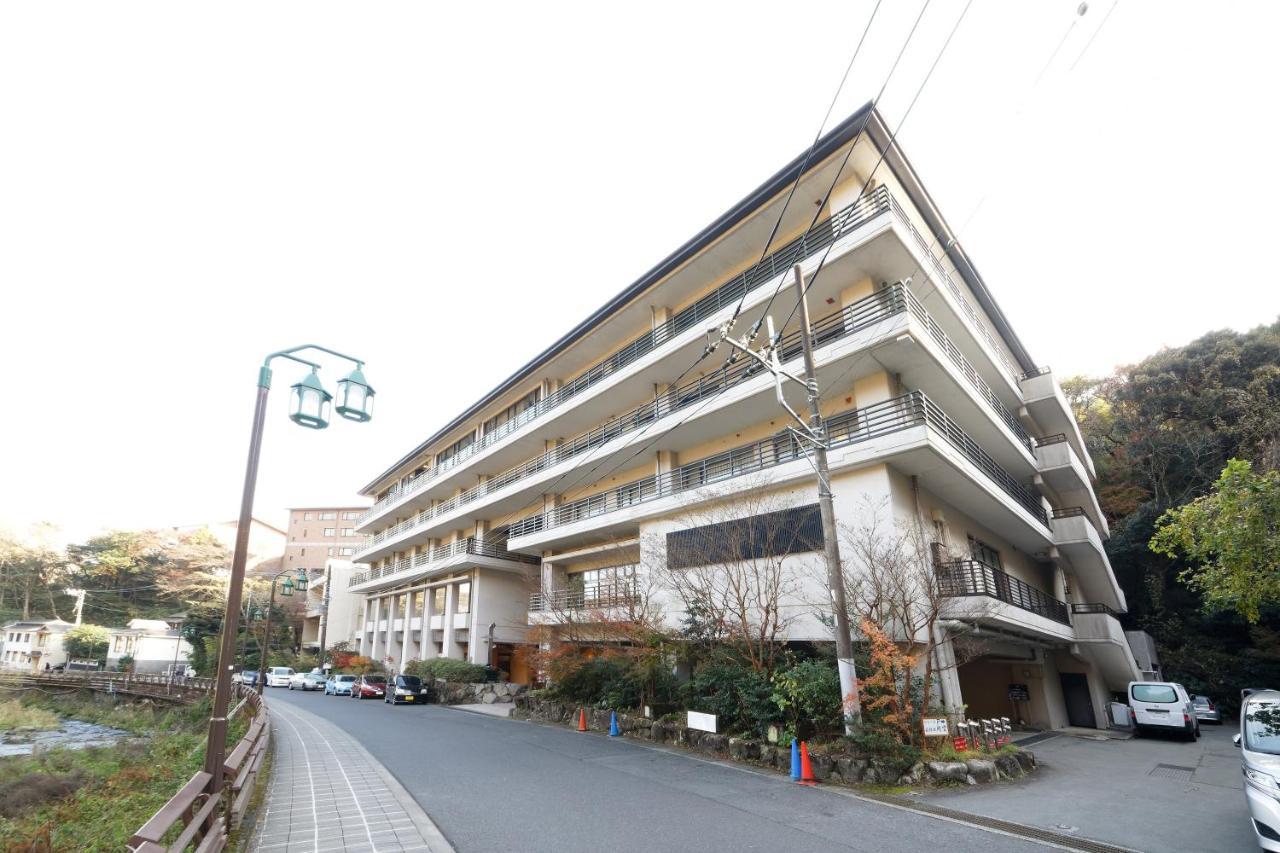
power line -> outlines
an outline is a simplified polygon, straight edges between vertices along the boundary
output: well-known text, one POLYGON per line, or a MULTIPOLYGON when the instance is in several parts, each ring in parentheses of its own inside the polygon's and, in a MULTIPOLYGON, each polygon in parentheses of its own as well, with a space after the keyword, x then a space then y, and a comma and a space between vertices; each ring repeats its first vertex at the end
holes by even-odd
POLYGON ((1115 0, 1110 8, 1097 28, 1090 37, 1073 63, 1068 69, 1069 74, 1083 58, 1098 35, 1106 25, 1119 3, 1119 0, 1115 0))
MULTIPOLYGON (((918 100, 939 64, 972 5, 974 0, 968 0, 960 15, 956 21, 896 127, 892 132, 887 143, 882 149, 876 163, 869 174, 859 194, 860 198, 866 191, 876 172, 889 152, 896 144, 897 136, 905 124, 918 100)), ((833 240, 825 249, 817 267, 803 289, 802 298, 817 280, 835 243, 833 240)), ((775 341, 769 342, 772 347, 781 336, 781 331, 792 321, 801 304, 798 299, 784 323, 777 327, 775 334, 775 341)))

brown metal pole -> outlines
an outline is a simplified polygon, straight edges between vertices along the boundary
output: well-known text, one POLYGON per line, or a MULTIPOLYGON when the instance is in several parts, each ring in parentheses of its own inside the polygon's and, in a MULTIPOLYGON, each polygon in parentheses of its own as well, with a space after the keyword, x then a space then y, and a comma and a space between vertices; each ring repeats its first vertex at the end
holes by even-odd
POLYGON ((266 679, 267 661, 269 646, 272 610, 274 606, 274 599, 276 584, 279 574, 272 578, 268 609, 266 614, 263 643, 260 652, 259 676, 257 680, 256 690, 260 697, 263 693, 264 684, 266 679))
POLYGON ((838 542, 826 447, 827 438, 821 415, 810 322, 801 267, 796 264, 793 273, 800 312, 807 396, 810 408, 810 429, 818 440, 815 446, 815 461, 818 477, 818 488, 824 543, 824 552, 828 570, 828 582, 833 605, 839 677, 844 709, 846 735, 861 724, 861 705, 857 685, 843 574, 838 542))
POLYGON ((270 383, 270 370, 264 366, 260 371, 242 498, 217 665, 214 699, 207 740, 204 770, 211 774, 210 792, 216 796, 223 787, 227 728, 227 716, 232 690, 231 675, 234 665, 243 584, 247 559, 247 552, 265 416, 266 404, 270 383))

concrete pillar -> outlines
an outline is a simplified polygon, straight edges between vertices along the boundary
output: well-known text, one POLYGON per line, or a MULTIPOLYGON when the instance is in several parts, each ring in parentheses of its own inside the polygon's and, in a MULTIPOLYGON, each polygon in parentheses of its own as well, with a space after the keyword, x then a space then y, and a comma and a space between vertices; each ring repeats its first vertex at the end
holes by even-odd
POLYGON ((435 648, 434 637, 431 627, 431 620, 434 615, 434 596, 435 588, 429 588, 424 591, 424 600, 423 604, 421 660, 430 660, 437 656, 435 648))
POLYGON ((358 635, 360 640, 359 653, 367 656, 369 648, 370 640, 368 633, 371 600, 366 596, 363 601, 362 615, 359 628, 360 628, 358 635))
POLYGON ((374 599, 374 614, 371 641, 368 656, 375 661, 380 661, 383 655, 383 635, 381 631, 382 609, 382 605, 383 599, 381 597, 374 599))
POLYGON ((394 623, 397 615, 399 596, 395 594, 390 594, 387 599, 387 626, 385 638, 385 647, 383 653, 383 658, 378 661, 383 664, 389 658, 393 663, 399 659, 400 644, 394 623))
POLYGON ((442 647, 441 656, 445 657, 456 658, 460 657, 460 653, 456 648, 454 641, 453 617, 456 606, 456 584, 451 583, 447 585, 446 599, 442 622, 442 647))
POLYGON ((958 668, 952 640, 943 628, 935 625, 935 658, 934 665, 943 706, 953 723, 962 720, 964 716, 964 703, 958 675, 958 668))
POLYGON ((403 672, 409 656, 409 650, 412 640, 412 630, 413 604, 416 593, 406 591, 404 599, 404 607, 403 626, 399 664, 397 671, 403 672))

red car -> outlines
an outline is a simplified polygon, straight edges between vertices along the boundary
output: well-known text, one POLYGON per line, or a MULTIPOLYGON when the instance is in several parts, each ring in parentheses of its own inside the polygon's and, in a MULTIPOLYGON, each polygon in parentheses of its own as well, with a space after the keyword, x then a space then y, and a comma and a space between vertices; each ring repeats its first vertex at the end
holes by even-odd
POLYGON ((385 696, 387 684, 385 676, 379 675, 361 675, 352 686, 350 696, 355 699, 381 698, 385 696))

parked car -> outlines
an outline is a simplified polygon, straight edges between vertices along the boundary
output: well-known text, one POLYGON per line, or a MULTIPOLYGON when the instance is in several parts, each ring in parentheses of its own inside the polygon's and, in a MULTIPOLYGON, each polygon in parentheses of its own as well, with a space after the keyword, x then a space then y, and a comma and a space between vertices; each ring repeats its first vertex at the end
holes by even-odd
POLYGON ((290 677, 288 688, 292 690, 298 689, 303 691, 316 690, 324 690, 325 680, 322 674, 318 672, 313 671, 305 673, 296 673, 290 677))
POLYGON ((1138 734, 1160 731, 1169 732, 1179 732, 1186 741, 1193 741, 1200 735, 1199 726, 1191 700, 1182 685, 1172 682, 1145 681, 1141 682, 1130 682, 1128 691, 1131 719, 1138 734))
POLYGON ((265 685, 268 687, 289 687, 291 677, 295 674, 293 669, 289 667, 272 667, 267 672, 265 685))
POLYGON ((1191 695, 1195 717, 1200 721, 1219 725, 1223 722, 1221 713, 1217 706, 1210 697, 1202 695, 1191 695))
POLYGON ((362 675, 353 683, 350 692, 351 697, 356 699, 375 698, 381 698, 386 694, 387 682, 384 675, 362 675))
POLYGON ((1240 726, 1242 730, 1233 737, 1234 744, 1241 748, 1245 798, 1257 842, 1263 850, 1280 851, 1280 690, 1255 690, 1246 699, 1241 709, 1240 726))
POLYGON ((324 687, 324 695, 345 695, 350 696, 352 688, 358 677, 350 674, 331 674, 325 682, 324 687))
POLYGON ((259 675, 259 671, 243 671, 232 675, 232 682, 243 684, 247 686, 257 686, 259 675))
POLYGON ((384 701, 393 705, 403 703, 426 704, 429 697, 429 688, 424 686, 418 676, 406 675, 396 675, 392 686, 386 690, 384 701))

